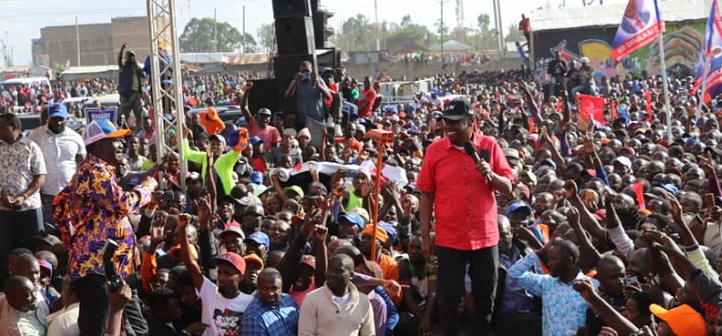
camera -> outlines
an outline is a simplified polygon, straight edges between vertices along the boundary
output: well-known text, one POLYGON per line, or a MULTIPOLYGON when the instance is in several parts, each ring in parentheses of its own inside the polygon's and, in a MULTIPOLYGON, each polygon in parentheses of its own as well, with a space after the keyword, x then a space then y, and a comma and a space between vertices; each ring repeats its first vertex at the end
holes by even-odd
POLYGON ((117 292, 123 285, 123 280, 121 276, 116 273, 113 261, 113 256, 117 250, 118 244, 114 239, 108 238, 105 244, 103 254, 103 263, 106 277, 109 282, 109 288, 110 292, 117 292))

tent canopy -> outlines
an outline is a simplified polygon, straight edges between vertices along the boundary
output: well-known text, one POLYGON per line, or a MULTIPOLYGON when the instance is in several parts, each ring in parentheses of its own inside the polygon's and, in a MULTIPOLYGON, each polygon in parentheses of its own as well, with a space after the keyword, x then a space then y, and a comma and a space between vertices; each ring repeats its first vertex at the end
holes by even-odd
MULTIPOLYGON (((471 51, 472 49, 470 46, 460 42, 454 40, 450 40, 443 43, 443 48, 445 52, 460 52, 471 51)), ((431 48, 434 51, 438 51, 442 50, 440 45, 436 45, 431 48)))

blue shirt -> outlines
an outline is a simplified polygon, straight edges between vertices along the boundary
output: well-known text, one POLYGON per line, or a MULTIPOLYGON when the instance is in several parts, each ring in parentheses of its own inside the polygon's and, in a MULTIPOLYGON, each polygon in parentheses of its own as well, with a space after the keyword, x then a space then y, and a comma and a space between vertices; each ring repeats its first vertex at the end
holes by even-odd
POLYGON ((293 298, 289 294, 282 293, 278 306, 269 306, 261 302, 257 294, 256 294, 244 313, 241 325, 241 336, 296 336, 298 332, 299 308, 293 298))
MULTIPOLYGON (((507 274, 515 279, 519 284, 532 294, 542 298, 542 330, 544 336, 566 336, 575 335, 579 328, 585 326, 587 303, 572 287, 573 283, 587 277, 579 272, 575 280, 565 284, 557 278, 549 275, 530 272, 529 269, 539 263, 539 256, 535 253, 531 253, 511 267, 507 274)), ((591 279, 596 289, 599 284, 597 280, 591 279)))
MULTIPOLYGON (((521 285, 510 276, 505 277, 505 285, 504 292, 499 309, 499 314, 500 316, 511 313, 528 313, 532 312, 534 307, 533 296, 526 291, 521 285)), ((521 257, 521 253, 516 245, 512 244, 513 251, 513 255, 510 259, 505 253, 499 253, 499 260, 502 267, 508 271, 511 267, 519 261, 521 257)))

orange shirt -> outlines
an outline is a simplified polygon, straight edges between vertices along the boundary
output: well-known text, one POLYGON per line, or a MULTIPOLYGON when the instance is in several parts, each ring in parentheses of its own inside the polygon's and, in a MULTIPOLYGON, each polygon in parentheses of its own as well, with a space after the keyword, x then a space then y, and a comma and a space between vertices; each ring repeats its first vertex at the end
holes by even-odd
MULTIPOLYGON (((377 261, 383 272, 383 276, 385 280, 393 280, 397 282, 401 281, 400 280, 399 271, 397 262, 391 257, 385 254, 381 254, 381 257, 377 261)), ((393 293, 387 291, 387 293, 391 299, 397 307, 401 304, 403 297, 401 291, 398 296, 393 293)))
POLYGON ((209 108, 208 111, 199 112, 200 120, 201 125, 203 125, 208 133, 208 135, 213 135, 219 133, 225 129, 225 125, 218 115, 214 108, 209 108))

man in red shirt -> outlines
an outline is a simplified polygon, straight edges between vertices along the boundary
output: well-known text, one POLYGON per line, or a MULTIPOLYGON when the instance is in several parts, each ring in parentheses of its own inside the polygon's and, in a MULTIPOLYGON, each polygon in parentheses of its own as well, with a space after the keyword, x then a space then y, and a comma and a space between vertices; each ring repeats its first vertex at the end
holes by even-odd
POLYGON ((250 92, 253 87, 253 83, 249 82, 245 84, 245 90, 241 105, 241 108, 245 117, 248 122, 249 130, 249 136, 253 137, 255 136, 263 140, 263 144, 262 148, 264 153, 269 153, 274 146, 281 141, 281 137, 277 128, 269 124, 271 117, 271 111, 266 108, 260 108, 254 119, 248 107, 248 101, 250 92))
POLYGON ((372 116, 372 108, 377 95, 376 91, 373 89, 370 77, 366 76, 364 80, 364 86, 365 90, 361 91, 360 96, 357 103, 359 110, 359 114, 358 114, 360 118, 366 118, 372 116))
POLYGON ((464 280, 468 263, 468 272, 472 280, 472 292, 474 305, 473 328, 475 335, 488 335, 498 275, 498 246, 499 236, 497 220, 497 205, 494 192, 511 195, 513 174, 502 150, 495 139, 476 132, 472 124, 474 113, 467 101, 455 100, 447 104, 444 113, 446 137, 436 141, 428 147, 416 187, 422 192, 421 203, 422 250, 427 259, 431 257, 434 243, 438 259, 438 272, 437 293, 440 315, 440 325, 444 335, 458 335, 458 321, 457 310, 464 288, 464 280), (471 142, 482 159, 477 164, 464 150, 465 142, 471 142), (432 208, 434 209, 436 240, 431 242, 432 208))
POLYGON ((523 45, 522 46, 522 47, 528 45, 530 42, 530 37, 531 27, 529 18, 526 18, 524 14, 522 14, 522 20, 520 20, 518 29, 521 30, 527 41, 527 43, 523 45))

